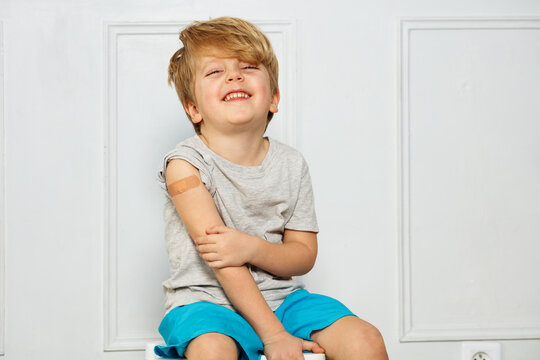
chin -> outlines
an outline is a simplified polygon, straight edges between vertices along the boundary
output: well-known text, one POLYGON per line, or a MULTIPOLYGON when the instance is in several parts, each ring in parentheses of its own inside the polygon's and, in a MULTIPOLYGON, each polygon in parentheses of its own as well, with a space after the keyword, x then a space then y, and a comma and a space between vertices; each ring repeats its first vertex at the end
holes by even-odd
POLYGON ((238 116, 230 117, 228 121, 228 122, 232 124, 239 125, 247 124, 255 121, 253 117, 251 116, 244 116, 236 115, 238 116))

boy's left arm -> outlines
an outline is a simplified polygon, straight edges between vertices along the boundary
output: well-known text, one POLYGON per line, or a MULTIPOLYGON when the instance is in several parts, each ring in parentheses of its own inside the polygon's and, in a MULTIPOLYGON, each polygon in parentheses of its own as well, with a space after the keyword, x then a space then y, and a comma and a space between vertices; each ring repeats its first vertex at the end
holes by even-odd
POLYGON ((305 274, 311 270, 314 265, 317 254, 317 234, 313 232, 285 229, 282 244, 275 244, 254 236, 249 235, 225 226, 215 226, 207 230, 207 235, 196 239, 197 248, 203 258, 209 266, 217 268, 228 266, 240 266, 249 263, 277 276, 286 278, 305 274))
POLYGON ((287 277, 303 275, 309 272, 314 266, 317 255, 318 248, 317 243, 317 234, 313 232, 301 231, 285 229, 283 237, 283 244, 276 244, 260 239, 259 249, 253 259, 250 263, 270 273, 282 277, 287 277))

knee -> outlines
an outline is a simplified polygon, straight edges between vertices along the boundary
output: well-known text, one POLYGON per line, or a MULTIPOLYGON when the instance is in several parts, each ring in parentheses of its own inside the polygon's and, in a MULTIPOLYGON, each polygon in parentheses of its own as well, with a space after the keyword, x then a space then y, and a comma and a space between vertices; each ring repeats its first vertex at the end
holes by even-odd
POLYGON ((352 350, 357 354, 362 354, 367 359, 388 359, 383 337, 379 330, 374 326, 368 323, 366 323, 357 329, 354 335, 357 340, 352 342, 352 350))
MULTIPOLYGON (((218 344, 214 344, 210 343, 196 355, 199 355, 194 357, 193 356, 193 360, 238 360, 238 354, 235 347, 233 350, 230 346, 221 346, 218 344)), ((190 360, 192 359, 192 357, 188 356, 187 359, 190 360)))
POLYGON ((200 336, 192 341, 186 350, 184 354, 188 360, 238 360, 238 352, 235 341, 225 335, 219 334, 209 333, 200 336))

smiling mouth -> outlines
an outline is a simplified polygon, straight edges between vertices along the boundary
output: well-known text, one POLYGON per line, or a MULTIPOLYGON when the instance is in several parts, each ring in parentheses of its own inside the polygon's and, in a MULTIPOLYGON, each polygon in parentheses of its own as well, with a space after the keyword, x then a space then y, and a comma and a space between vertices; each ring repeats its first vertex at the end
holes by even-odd
POLYGON ((228 93, 223 100, 223 101, 227 102, 233 100, 249 99, 252 96, 247 93, 243 91, 235 91, 228 93))

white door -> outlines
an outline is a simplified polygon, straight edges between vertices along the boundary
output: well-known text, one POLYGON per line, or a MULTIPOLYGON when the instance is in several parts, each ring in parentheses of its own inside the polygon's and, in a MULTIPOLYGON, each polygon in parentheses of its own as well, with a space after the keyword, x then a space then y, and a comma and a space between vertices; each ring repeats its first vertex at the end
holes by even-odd
POLYGON ((361 1, 164 1, 0 0, 0 202, 0 352, 5 360, 48 359, 144 359, 144 343, 160 339, 156 329, 163 314, 162 281, 169 275, 163 236, 162 207, 164 199, 156 178, 162 155, 192 132, 174 90, 166 85, 169 56, 179 47, 178 29, 193 20, 232 14, 253 21, 270 37, 280 60, 281 107, 269 128, 269 134, 300 149, 310 164, 320 228, 320 252, 316 267, 305 279, 309 290, 338 298, 383 333, 391 359, 461 359, 462 343, 475 340, 501 343, 503 359, 540 359, 540 286, 538 281, 540 245, 540 2, 530 1, 361 1))

